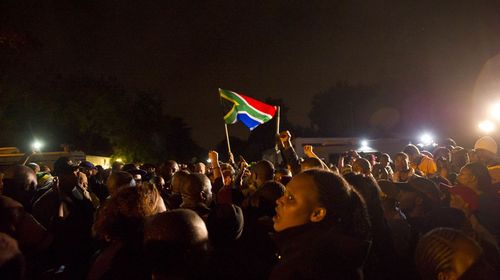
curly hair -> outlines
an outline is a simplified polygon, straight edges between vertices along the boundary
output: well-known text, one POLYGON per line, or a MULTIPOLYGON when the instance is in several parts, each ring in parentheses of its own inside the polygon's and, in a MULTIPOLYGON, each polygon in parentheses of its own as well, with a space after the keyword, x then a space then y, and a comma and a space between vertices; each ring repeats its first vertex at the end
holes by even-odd
POLYGON ((140 235, 142 231, 144 218, 152 215, 156 213, 156 205, 151 202, 151 197, 148 192, 142 189, 134 187, 124 187, 116 192, 114 196, 110 197, 105 203, 103 207, 98 213, 92 229, 98 238, 106 240, 127 240, 135 238, 142 238, 140 235))

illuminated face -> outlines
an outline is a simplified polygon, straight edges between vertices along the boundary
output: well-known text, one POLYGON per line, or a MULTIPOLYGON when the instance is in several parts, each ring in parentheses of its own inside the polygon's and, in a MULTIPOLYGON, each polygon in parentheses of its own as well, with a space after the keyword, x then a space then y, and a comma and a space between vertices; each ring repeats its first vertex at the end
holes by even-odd
POLYGON ((457 180, 459 184, 466 187, 473 188, 477 186, 477 179, 472 173, 470 170, 470 169, 464 167, 464 168, 461 169, 459 174, 457 180))
POLYGON ((299 226, 310 222, 314 211, 318 206, 317 190, 311 178, 299 175, 293 178, 287 185, 284 195, 277 200, 276 214, 273 218, 274 225, 274 229, 278 232, 282 231, 288 228, 299 226))
POLYGON ((409 168, 409 159, 406 157, 399 155, 395 158, 394 162, 396 171, 407 171, 409 168))

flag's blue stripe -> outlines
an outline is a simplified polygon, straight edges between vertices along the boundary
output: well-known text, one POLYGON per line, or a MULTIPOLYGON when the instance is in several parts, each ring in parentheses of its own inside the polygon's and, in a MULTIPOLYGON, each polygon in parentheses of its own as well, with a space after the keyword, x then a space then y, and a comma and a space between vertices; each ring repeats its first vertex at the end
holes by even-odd
POLYGON ((240 121, 251 130, 261 124, 261 122, 257 122, 257 121, 249 117, 247 114, 243 113, 244 114, 240 113, 239 112, 237 117, 239 121, 240 121))

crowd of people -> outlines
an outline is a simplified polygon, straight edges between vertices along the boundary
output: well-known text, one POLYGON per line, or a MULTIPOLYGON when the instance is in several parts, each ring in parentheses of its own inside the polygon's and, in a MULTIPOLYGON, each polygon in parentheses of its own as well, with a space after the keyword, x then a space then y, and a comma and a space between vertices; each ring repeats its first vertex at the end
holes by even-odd
POLYGON ((51 167, 33 162, 12 166, 0 173, 0 279, 500 279, 500 161, 495 140, 488 136, 478 139, 472 149, 461 148, 450 138, 443 140, 431 151, 410 144, 392 157, 384 153, 364 154, 349 150, 339 156, 338 162, 330 163, 316 155, 312 146, 304 146, 305 159, 299 158, 291 143, 291 134, 286 130, 276 137, 282 159, 279 165, 266 160, 249 163, 241 157, 236 162, 232 155, 223 163, 216 151, 209 151, 210 163, 181 164, 169 159, 157 165, 114 162, 109 170, 85 161, 77 163, 68 158, 59 158, 51 167))

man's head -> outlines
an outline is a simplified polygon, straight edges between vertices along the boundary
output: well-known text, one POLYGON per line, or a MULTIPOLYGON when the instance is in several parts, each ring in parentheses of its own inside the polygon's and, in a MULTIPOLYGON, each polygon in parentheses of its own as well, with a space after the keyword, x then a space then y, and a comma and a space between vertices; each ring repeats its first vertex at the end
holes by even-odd
POLYGON ((176 161, 172 160, 168 160, 161 164, 159 168, 158 174, 161 176, 168 182, 171 180, 173 175, 178 171, 179 171, 179 166, 176 161))
POLYGON ((112 196, 120 189, 124 187, 131 186, 133 179, 132 175, 129 173, 124 171, 121 171, 117 172, 111 173, 107 180, 106 185, 108 189, 110 196, 112 196))
POLYGON ((266 182, 270 180, 273 180, 274 174, 274 166, 270 161, 266 160, 262 160, 251 166, 251 182, 257 189, 261 186, 266 182))
POLYGON ((208 207, 212 203, 211 183, 207 176, 202 174, 194 173, 187 176, 185 184, 181 187, 181 194, 183 202, 182 206, 190 207, 198 205, 204 205, 208 207))
POLYGON ((29 208, 30 206, 31 200, 37 185, 37 178, 35 172, 30 168, 26 166, 20 165, 9 167, 5 172, 3 178, 3 189, 4 195, 8 196, 16 200, 21 203, 24 207, 29 208))
POLYGON ((321 162, 319 159, 312 157, 304 159, 304 161, 300 164, 301 170, 301 172, 312 169, 322 169, 323 167, 321 162))
POLYGON ((420 152, 418 148, 414 145, 412 144, 408 144, 403 150, 404 153, 408 155, 410 162, 415 162, 419 157, 420 156, 420 152))
POLYGON ((440 191, 433 181, 420 177, 416 176, 411 178, 407 183, 397 183, 398 191, 396 198, 400 202, 400 207, 403 212, 411 217, 422 216, 426 214, 439 205, 441 196, 440 191))
MULTIPOLYGON (((285 181, 289 178, 291 178, 292 174, 290 170, 286 168, 281 168, 277 170, 276 171, 274 177, 274 181, 282 183, 283 185, 287 185, 286 184, 282 182, 285 181)), ((289 181, 288 179, 287 183, 289 181)))
POLYGON ((201 162, 198 162, 193 165, 193 169, 192 171, 193 173, 206 174, 206 166, 205 164, 201 162))
POLYGON ((459 172, 462 167, 466 165, 470 161, 469 156, 467 150, 461 147, 455 147, 451 154, 451 164, 452 172, 457 173, 459 172))
MULTIPOLYGON (((466 272, 478 261, 482 254, 482 249, 476 242, 465 235, 461 232, 450 228, 437 228, 423 236, 419 242, 416 249, 415 260, 418 270, 423 279, 463 279, 462 276, 466 272)), ((485 279, 476 275, 476 279, 485 279)))
POLYGON ((372 172, 372 167, 370 163, 367 159, 362 158, 358 158, 353 161, 352 169, 353 173, 358 174, 362 174, 366 176, 370 175, 372 172))
POLYGON ((112 173, 121 171, 123 166, 124 166, 123 162, 119 161, 114 161, 112 165, 112 173))
POLYGON ((195 275, 205 273, 202 268, 208 249, 208 232, 204 222, 194 211, 183 209, 177 209, 172 211, 161 213, 156 215, 146 222, 144 232, 144 251, 149 264, 152 266, 153 279, 194 279, 195 275))
POLYGON ((286 190, 285 186, 278 182, 272 181, 267 181, 252 197, 251 202, 252 206, 258 209, 258 214, 264 216, 273 217, 276 213, 275 208, 276 204, 276 200, 278 200, 284 194, 286 190))
POLYGON ((179 170, 181 171, 178 171, 172 176, 171 181, 171 189, 172 193, 180 194, 183 186, 185 185, 188 179, 189 172, 183 170, 179 170))
POLYGON ((83 161, 79 164, 80 170, 80 171, 86 174, 88 176, 86 177, 95 176, 97 173, 97 168, 91 162, 87 161, 83 161))
POLYGON ((380 164, 384 167, 388 166, 391 161, 390 157, 387 153, 383 153, 380 157, 380 164))
POLYGON ((404 172, 408 171, 410 167, 409 163, 409 159, 408 155, 402 152, 398 153, 397 153, 394 160, 395 170, 395 171, 400 172, 404 172))

